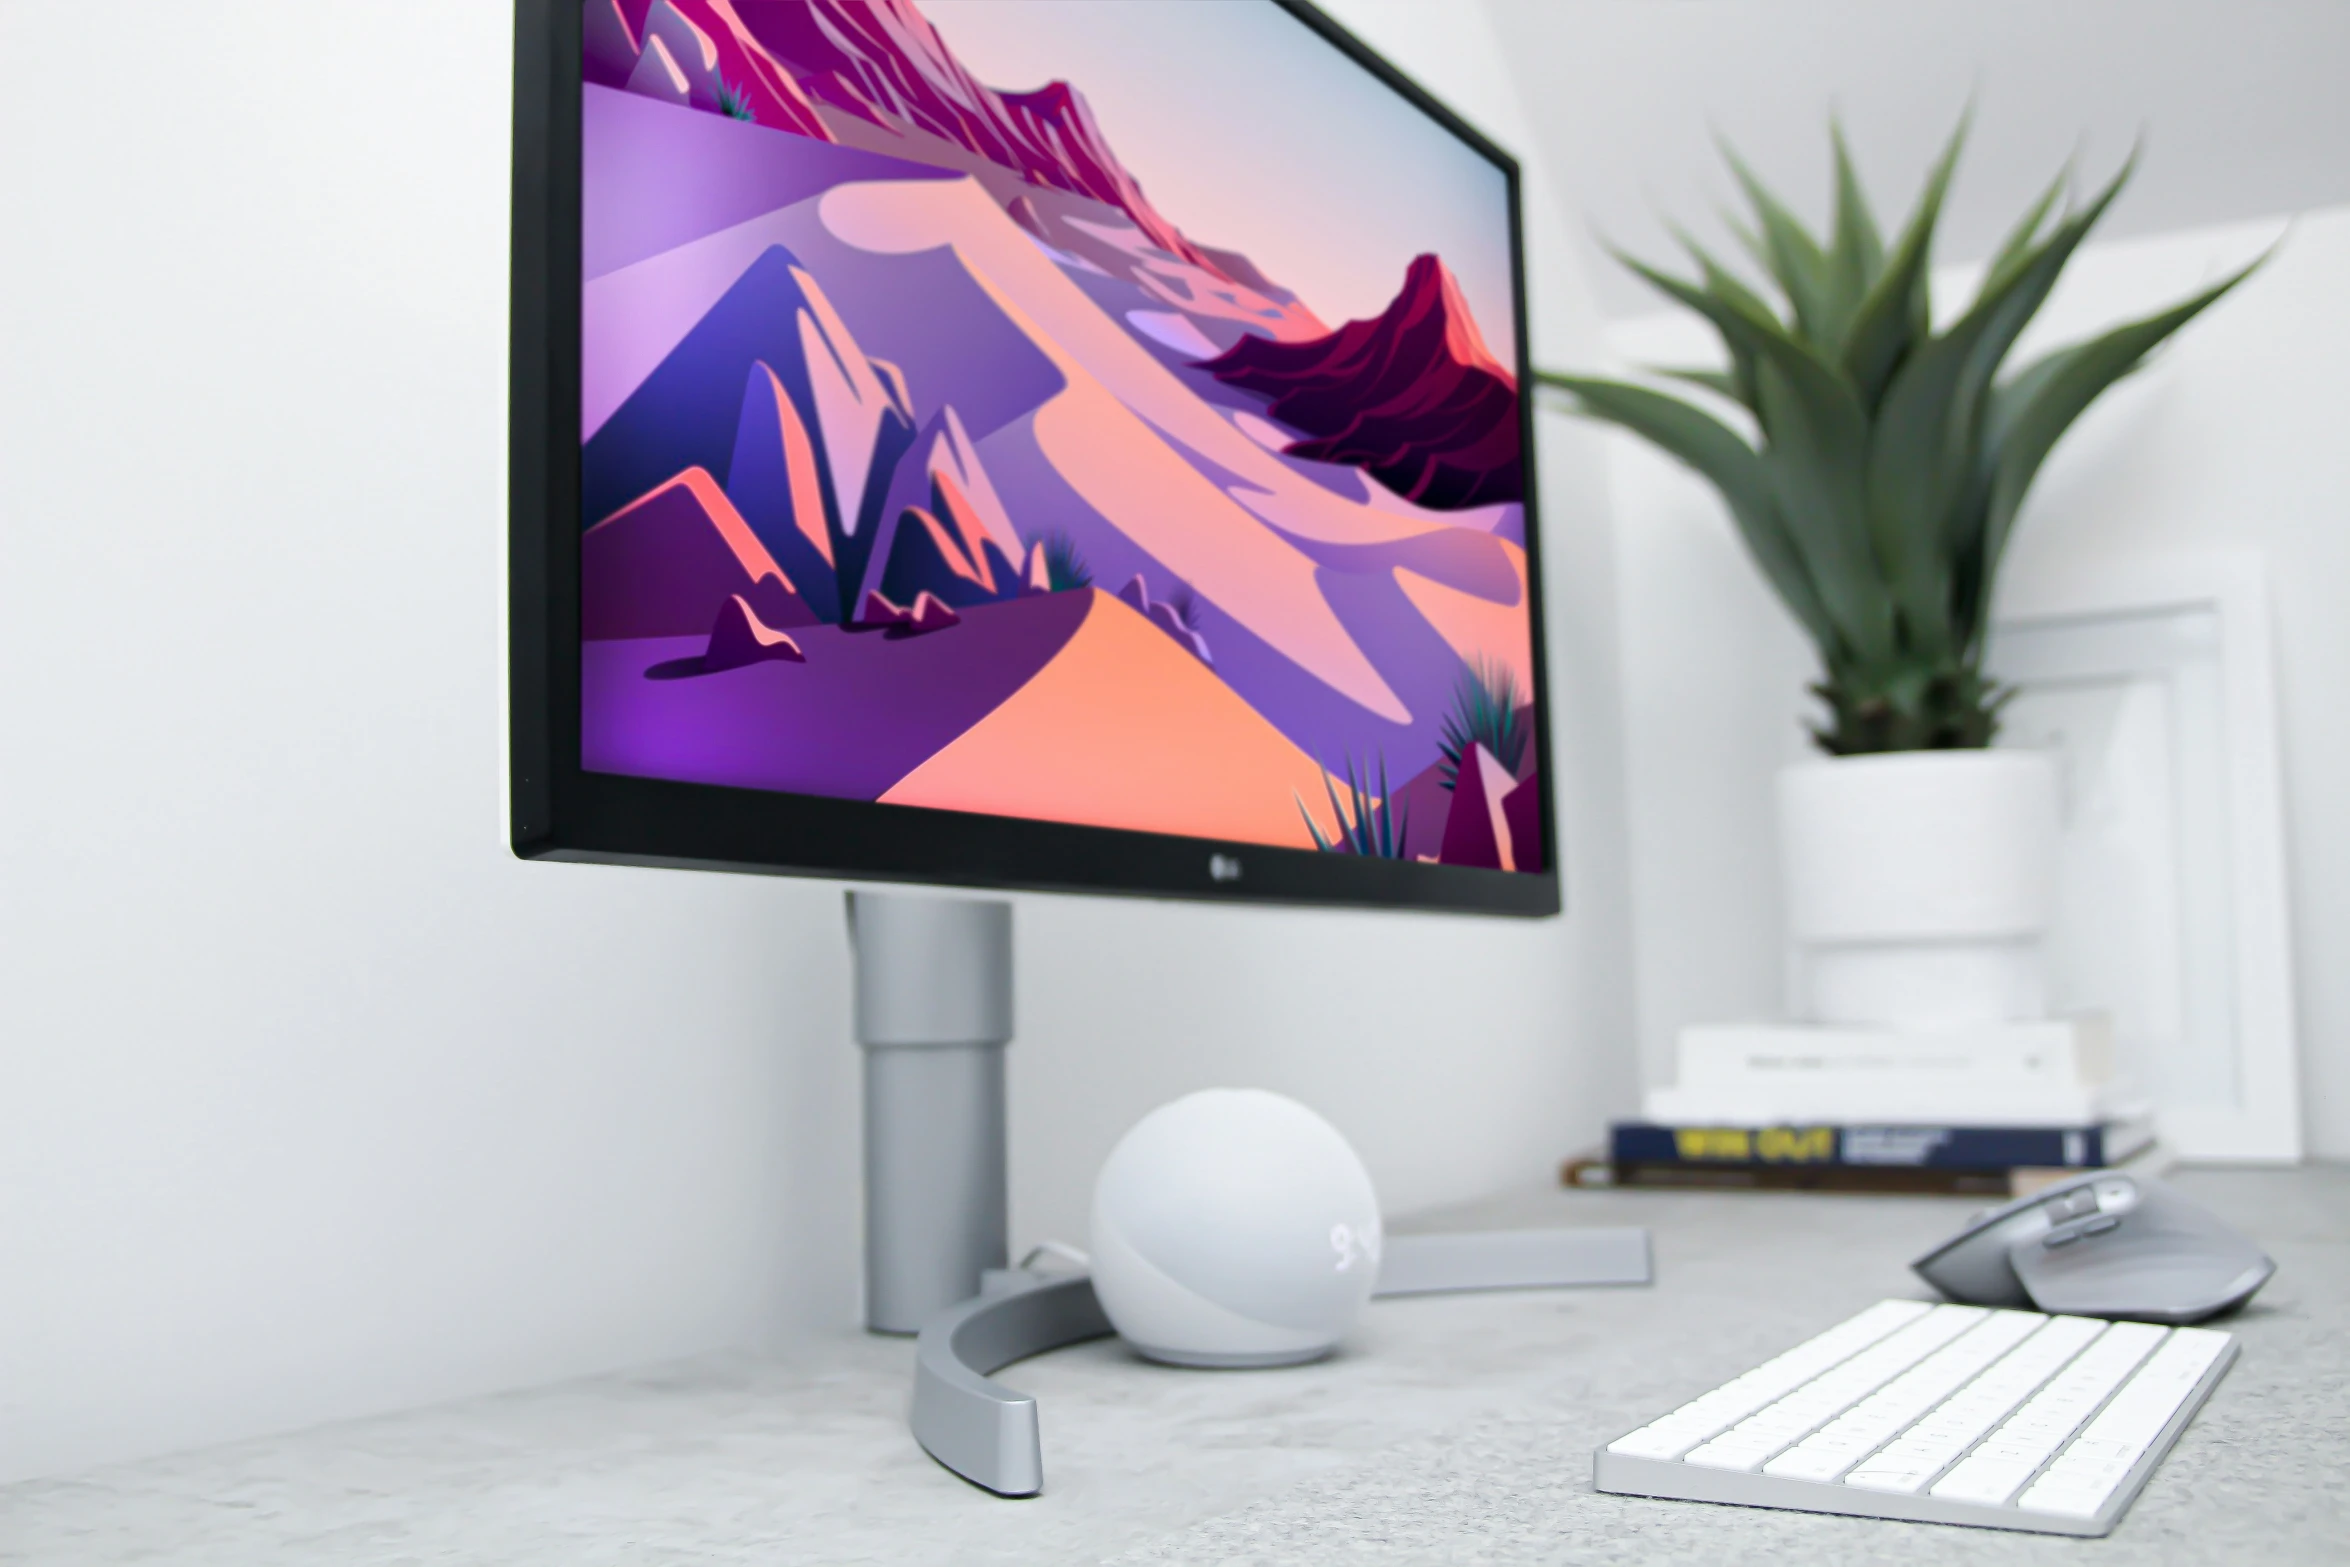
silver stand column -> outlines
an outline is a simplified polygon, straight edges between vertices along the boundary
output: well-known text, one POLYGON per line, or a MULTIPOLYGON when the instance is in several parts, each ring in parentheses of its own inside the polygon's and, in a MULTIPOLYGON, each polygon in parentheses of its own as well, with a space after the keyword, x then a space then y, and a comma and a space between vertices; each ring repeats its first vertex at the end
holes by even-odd
POLYGON ((983 1270, 1004 1268, 1008 1259, 1006 1147, 1003 1051, 1012 1036, 1011 906, 1003 901, 851 892, 847 912, 856 968, 855 1035, 864 1052, 865 1292, 867 1326, 875 1332, 913 1334, 945 1309, 979 1294, 983 1270))

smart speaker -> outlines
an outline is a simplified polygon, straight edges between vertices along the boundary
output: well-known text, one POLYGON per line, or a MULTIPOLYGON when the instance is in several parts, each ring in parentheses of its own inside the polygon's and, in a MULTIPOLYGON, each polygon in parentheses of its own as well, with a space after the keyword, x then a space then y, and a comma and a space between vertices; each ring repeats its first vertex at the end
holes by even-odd
POLYGON ((1146 1358, 1179 1365, 1227 1368, 1294 1364, 1327 1355, 1350 1328, 1377 1281, 1382 1235, 1377 1198, 1366 1168, 1339 1132, 1312 1110, 1279 1094, 1253 1089, 1216 1089, 1189 1094, 1144 1116, 1113 1149, 1097 1181, 1091 1218, 1091 1274, 1101 1305, 1121 1336, 1146 1358))

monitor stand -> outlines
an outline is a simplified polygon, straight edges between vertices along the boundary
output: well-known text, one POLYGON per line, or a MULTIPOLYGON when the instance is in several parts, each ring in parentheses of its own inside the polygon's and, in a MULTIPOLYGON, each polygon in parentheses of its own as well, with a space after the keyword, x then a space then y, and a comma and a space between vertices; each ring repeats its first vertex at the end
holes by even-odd
MULTIPOLYGON (((1034 1495, 1043 1487, 1036 1401, 988 1378, 1016 1360, 1114 1331, 1086 1276, 1009 1270, 1003 1052, 1012 1035, 1011 907, 1006 901, 854 892, 847 899, 855 964, 855 1035, 864 1052, 866 1323, 876 1333, 919 1334, 911 1424, 919 1444, 957 1474, 1003 1496, 1034 1495)), ((1386 1237, 1375 1295, 1648 1282, 1653 1276, 1647 1232, 1637 1228, 1558 1229, 1386 1237)))
MULTIPOLYGON (((981 1293, 925 1323, 917 1344, 911 1430, 922 1447, 946 1467, 982 1488, 1010 1498, 1036 1495, 1044 1484, 1037 1400, 990 1379, 993 1373, 1023 1358, 1115 1332, 1088 1276, 1022 1270, 989 1270, 981 1293)), ((1556 1228, 1537 1230, 1392 1235, 1386 1238, 1375 1296, 1502 1289, 1647 1284, 1654 1278, 1648 1231, 1635 1227, 1556 1228)))
POLYGON ((1008 1243, 1004 1050, 1012 1035, 1011 906, 1007 901, 851 892, 846 902, 855 966, 855 1036, 864 1054, 865 1308, 867 1326, 875 1332, 912 1335, 949 1308, 978 1294, 984 1273, 1006 1267, 1008 1243))

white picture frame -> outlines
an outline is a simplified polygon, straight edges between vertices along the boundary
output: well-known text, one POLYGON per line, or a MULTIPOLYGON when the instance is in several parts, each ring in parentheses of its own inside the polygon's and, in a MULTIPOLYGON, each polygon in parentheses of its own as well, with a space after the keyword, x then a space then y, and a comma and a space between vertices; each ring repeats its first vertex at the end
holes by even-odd
POLYGON ((2183 1159, 2283 1163, 2302 1157, 2298 1056, 2273 642, 2265 562, 2254 552, 2216 552, 2140 558, 2010 583, 1995 616, 1986 660, 1992 676, 2016 691, 2004 714, 1999 744, 2046 749, 2057 756, 2065 783, 2065 839, 2058 922, 2050 937, 2050 980, 2058 1010, 2111 1012, 2124 1071, 2154 1101, 2160 1138, 2183 1159))

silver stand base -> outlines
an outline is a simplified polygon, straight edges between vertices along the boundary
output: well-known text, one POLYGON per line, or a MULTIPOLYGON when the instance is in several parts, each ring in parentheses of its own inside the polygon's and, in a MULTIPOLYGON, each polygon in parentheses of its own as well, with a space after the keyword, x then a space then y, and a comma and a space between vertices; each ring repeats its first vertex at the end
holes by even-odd
POLYGON ((1016 1275, 1005 1291, 973 1299, 950 1309, 924 1326, 918 1339, 911 1426, 918 1443, 944 1466, 981 1487, 1006 1497, 1033 1496, 1042 1490, 1041 1444, 1035 1400, 987 1379, 994 1371, 1023 1358, 1113 1332, 1087 1276, 1016 1275))
POLYGON ((1330 1357, 1338 1346, 1334 1343, 1300 1349, 1251 1353, 1215 1354, 1167 1349, 1128 1339, 1128 1346, 1144 1359, 1181 1368, 1209 1370, 1240 1370, 1269 1369, 1308 1364, 1330 1357))
MULTIPOLYGON (((991 1274, 988 1294, 952 1307, 923 1325, 917 1345, 911 1428, 921 1446, 948 1469, 1006 1498, 1033 1496, 1043 1489, 1041 1444, 1036 1400, 990 1380, 994 1372, 1023 1358, 1114 1332, 1087 1277, 1016 1272, 991 1274)), ((1648 1231, 1637 1227, 1388 1236, 1375 1296, 1512 1288, 1648 1284, 1653 1278, 1648 1231)), ((1263 1361, 1267 1365, 1295 1363, 1291 1356, 1263 1361)), ((1136 1346, 1151 1358, 1174 1359, 1136 1346)))
POLYGON ((1654 1278, 1648 1230, 1635 1226, 1391 1235, 1385 1238, 1376 1296, 1506 1289, 1650 1284, 1654 1278))

